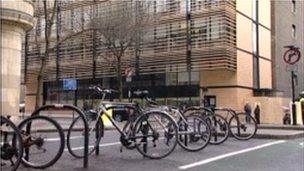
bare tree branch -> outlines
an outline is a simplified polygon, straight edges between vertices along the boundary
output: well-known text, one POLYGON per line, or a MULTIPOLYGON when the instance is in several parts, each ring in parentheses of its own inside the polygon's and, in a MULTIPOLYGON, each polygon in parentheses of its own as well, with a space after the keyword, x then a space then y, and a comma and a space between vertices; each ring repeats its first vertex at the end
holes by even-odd
POLYGON ((148 24, 151 14, 148 9, 152 4, 153 2, 148 0, 146 1, 134 1, 130 0, 128 1, 116 1, 112 2, 112 7, 105 13, 100 17, 93 17, 90 23, 91 28, 97 31, 98 35, 99 44, 103 46, 112 53, 111 57, 115 59, 112 60, 114 63, 114 70, 115 70, 118 83, 118 87, 120 92, 120 101, 122 98, 122 70, 124 63, 124 57, 126 57, 126 52, 131 50, 130 48, 135 45, 138 40, 139 33, 144 33, 145 28, 148 24))

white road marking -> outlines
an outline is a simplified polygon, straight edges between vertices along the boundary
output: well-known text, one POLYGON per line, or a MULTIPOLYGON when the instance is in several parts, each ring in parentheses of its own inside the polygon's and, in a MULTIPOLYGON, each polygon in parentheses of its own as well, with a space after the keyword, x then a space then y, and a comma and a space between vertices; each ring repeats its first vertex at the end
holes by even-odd
POLYGON ((300 143, 299 144, 303 149, 304 147, 304 142, 302 142, 300 143))
MULTIPOLYGON (((113 143, 108 143, 100 144, 99 147, 103 147, 112 146, 119 145, 122 143, 120 142, 111 142, 113 143)), ((75 147, 71 149, 73 150, 81 150, 85 148, 82 146, 80 147, 75 147)), ((94 148, 94 145, 92 145, 88 147, 90 148, 88 149, 93 148, 94 148)), ((164 139, 164 137, 160 137, 162 138, 158 138, 160 139, 164 139)), ((68 149, 64 149, 64 151, 68 151, 68 149)), ((77 138, 76 136, 75 138, 77 138)))
POLYGON ((238 151, 233 152, 221 155, 211 158, 200 161, 193 163, 177 167, 181 170, 183 170, 195 167, 202 165, 219 160, 225 158, 233 156, 244 153, 252 151, 263 148, 277 144, 283 143, 287 141, 284 140, 279 140, 281 141, 276 141, 264 144, 250 148, 245 149, 238 151))
POLYGON ((47 138, 43 140, 49 142, 60 141, 60 138, 47 138))
MULTIPOLYGON (((60 138, 47 138, 44 140, 50 142, 55 141, 60 141, 60 138)), ((72 136, 74 137, 70 137, 70 139, 76 139, 85 138, 82 136, 72 136)))
POLYGON ((70 137, 70 139, 77 139, 84 138, 84 136, 72 136, 74 137, 70 137))
MULTIPOLYGON (((114 142, 112 143, 108 143, 100 144, 99 147, 104 147, 118 145, 122 144, 119 142, 114 142)), ((83 145, 82 147, 75 147, 71 149, 73 150, 80 150, 84 149, 83 145)), ((95 145, 91 145, 90 147, 89 145, 89 148, 93 148, 94 146, 95 145)), ((68 149, 63 150, 66 151, 68 151, 68 149)))

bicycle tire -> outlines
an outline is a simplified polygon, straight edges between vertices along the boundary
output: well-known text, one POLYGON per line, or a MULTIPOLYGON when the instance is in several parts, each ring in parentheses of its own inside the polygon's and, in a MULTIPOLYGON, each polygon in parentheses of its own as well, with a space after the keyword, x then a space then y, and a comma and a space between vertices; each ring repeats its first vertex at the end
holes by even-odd
POLYGON ((202 117, 205 121, 209 124, 211 132, 211 137, 209 143, 212 145, 218 145, 223 143, 228 139, 229 135, 229 125, 226 119, 222 116, 218 114, 214 113, 208 114, 199 112, 195 112, 189 115, 190 116, 194 115, 202 117), (224 131, 224 133, 218 133, 218 129, 214 127, 215 123, 214 117, 218 119, 215 120, 217 121, 221 120, 220 129, 220 131, 224 131), (220 137, 223 137, 219 139, 218 135, 225 135, 220 137), (212 119, 209 118, 211 117, 212 119))
MULTIPOLYGON (((169 115, 165 113, 158 111, 150 111, 142 115, 135 121, 135 125, 133 131, 133 135, 136 147, 137 150, 145 157, 152 159, 160 159, 166 157, 171 154, 174 150, 177 144, 178 139, 177 141, 178 132, 177 125, 174 119, 169 115), (155 155, 156 153, 149 150, 148 149, 148 141, 142 139, 146 136, 143 129, 149 128, 146 130, 150 131, 153 123, 152 120, 148 121, 148 119, 153 117, 153 115, 159 115, 157 116, 163 120, 159 121, 163 121, 166 119, 168 123, 165 123, 168 130, 163 132, 164 138, 160 138, 158 137, 162 134, 153 130, 152 135, 157 137, 158 136, 157 142, 162 142, 160 141, 164 140, 165 146, 171 145, 169 149, 163 153, 159 155, 155 155), (139 133, 138 137, 142 136, 142 138, 135 138, 137 137, 137 133, 139 133), (143 135, 140 135, 139 131, 141 131, 143 135), (153 154, 147 153, 151 151, 153 154), (171 141, 168 140, 173 140, 171 141), (142 146, 143 148, 140 147, 142 146)), ((157 147, 155 146, 157 145, 153 144, 153 148, 157 147)), ((162 128, 165 125, 161 125, 162 128)))
MULTIPOLYGON (((82 155, 76 153, 74 149, 76 147, 73 147, 71 141, 72 143, 71 137, 72 139, 71 132, 72 132, 74 128, 73 128, 78 121, 83 122, 80 116, 79 116, 75 118, 71 124, 68 130, 67 137, 67 148, 69 152, 73 157, 78 158, 83 158, 84 156, 83 151, 82 155)), ((99 120, 95 123, 98 124, 100 124, 99 129, 100 129, 99 136, 100 137, 97 137, 96 132, 93 127, 88 129, 93 129, 92 132, 93 130, 95 133, 95 139, 97 139, 97 141, 94 141, 93 145, 94 147, 89 148, 89 155, 91 155, 96 149, 97 145, 99 145, 101 138, 103 135, 104 131, 104 127, 103 122, 99 119, 101 118, 96 118, 99 120)), ((80 128, 75 128, 77 131, 80 130, 80 132, 84 132, 84 126, 80 128)), ((91 138, 89 134, 89 145, 90 147, 90 139, 91 141, 93 137, 92 136, 91 138)), ((83 136, 83 143, 81 143, 83 146, 84 142, 84 134, 83 136)))
POLYGON ((211 139, 209 143, 213 145, 218 145, 223 143, 228 139, 229 135, 229 125, 225 118, 218 114, 212 114, 214 115, 207 116, 208 121, 207 121, 211 128, 211 139), (220 130, 217 129, 219 128, 220 130), (221 131, 223 132, 218 132, 221 131), (218 137, 220 136, 221 138, 218 137), (219 126, 221 127, 218 127, 219 126))
MULTIPOLYGON (((5 124, 13 129, 14 134, 12 139, 13 143, 12 141, 13 144, 11 145, 12 147, 18 145, 18 147, 14 147, 18 149, 19 156, 16 155, 16 160, 13 165, 11 169, 10 167, 9 170, 14 171, 16 171, 20 165, 23 154, 23 149, 22 138, 19 130, 15 124, 13 122, 6 118, 2 116, 0 116, 0 127, 1 127, 5 124)), ((0 147, 1 155, 1 163, 4 159, 2 158, 3 152, 3 145, 1 140, 1 149, 0 147)), ((2 133, 2 129, 1 132, 1 136, 5 136, 3 132, 2 133)), ((2 168, 3 166, 1 165, 1 169, 5 169, 6 168, 2 168)), ((1 139, 2 141, 2 138, 1 139)))
POLYGON ((178 126, 179 129, 178 144, 184 149, 191 152, 195 152, 199 151, 203 149, 207 146, 209 142, 211 137, 211 133, 209 124, 204 120, 200 117, 195 115, 190 116, 190 115, 185 117, 185 118, 187 122, 186 124, 185 121, 181 120, 179 121, 178 126), (194 133, 193 132, 185 133, 181 134, 182 131, 188 131, 188 127, 192 128, 193 131, 194 129, 194 133), (199 130, 199 132, 195 132, 197 130, 199 130), (200 139, 204 141, 199 141, 200 139), (193 146, 189 145, 193 144, 193 146))
MULTIPOLYGON (((23 165, 34 168, 39 169, 44 169, 51 166, 57 162, 63 153, 65 144, 64 133, 62 128, 55 120, 51 118, 46 116, 42 116, 36 115, 37 116, 32 116, 22 121, 18 126, 18 128, 22 131, 24 126, 26 126, 26 131, 26 135, 23 135, 25 134, 21 132, 21 135, 25 136, 28 136, 27 134, 30 134, 31 136, 33 120, 34 121, 37 120, 43 120, 50 123, 54 126, 55 130, 55 132, 57 132, 59 136, 59 148, 56 154, 50 161, 43 163, 34 163, 31 161, 26 161, 29 160, 24 158, 26 157, 23 157, 21 161, 23 165)), ((30 149, 29 148, 24 146, 24 150, 25 152, 30 149)), ((48 132, 48 130, 41 130, 41 132, 48 132)), ((44 128, 42 127, 41 127, 42 129, 44 128)), ((43 142, 45 140, 44 138, 43 142)), ((24 137, 23 140, 24 142, 24 137)))
POLYGON ((244 113, 238 113, 231 118, 229 122, 229 128, 230 132, 234 138, 238 139, 239 140, 248 140, 250 139, 256 134, 257 130, 257 125, 255 120, 251 115, 249 116, 252 123, 247 123, 245 120, 246 116, 246 114, 244 113), (239 127, 237 122, 239 122, 241 121, 245 121, 241 123, 241 130, 245 131, 243 132, 245 133, 241 133, 238 128, 239 127), (231 129, 235 127, 236 126, 234 126, 235 121, 237 126, 237 134, 231 129), (251 131, 252 132, 247 132, 248 127, 251 131), (250 127, 246 126, 245 125, 245 124, 249 124, 250 127), (237 118, 239 118, 238 121, 237 120, 237 118), (234 125, 232 125, 233 123, 234 125))

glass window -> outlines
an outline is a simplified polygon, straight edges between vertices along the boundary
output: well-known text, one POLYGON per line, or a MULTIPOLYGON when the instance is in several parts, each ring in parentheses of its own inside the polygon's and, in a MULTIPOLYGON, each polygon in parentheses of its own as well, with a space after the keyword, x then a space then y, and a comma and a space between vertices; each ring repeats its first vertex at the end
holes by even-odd
POLYGON ((166 83, 167 87, 169 85, 177 85, 177 73, 166 73, 166 83))
POLYGON ((252 25, 252 49, 254 54, 256 54, 257 48, 257 32, 256 25, 254 22, 252 25))
POLYGON ((41 30, 40 34, 43 39, 45 36, 45 27, 46 25, 45 20, 42 16, 42 18, 40 18, 40 32, 41 30))
POLYGON ((188 72, 179 72, 178 75, 178 85, 187 85, 189 81, 188 76, 188 72))
POLYGON ((258 59, 255 54, 254 56, 253 54, 253 86, 254 88, 258 88, 258 78, 259 80, 258 76, 259 78, 258 73, 258 67, 257 69, 258 65, 258 59))
POLYGON ((252 18, 255 22, 257 16, 256 13, 257 7, 256 9, 257 5, 256 7, 257 3, 256 0, 252 0, 252 18))
POLYGON ((292 12, 296 12, 296 1, 294 0, 292 0, 292 12))
POLYGON ((211 38, 212 40, 217 39, 221 38, 220 37, 220 19, 217 17, 211 17, 211 21, 210 25, 211 31, 211 38))
POLYGON ((292 28, 292 35, 295 39, 296 35, 296 27, 293 23, 292 28))

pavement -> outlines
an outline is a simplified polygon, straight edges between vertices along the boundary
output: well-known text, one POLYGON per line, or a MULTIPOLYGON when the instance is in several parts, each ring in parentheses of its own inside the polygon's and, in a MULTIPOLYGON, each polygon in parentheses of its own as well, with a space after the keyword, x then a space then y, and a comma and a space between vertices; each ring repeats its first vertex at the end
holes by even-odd
MULTIPOLYGON (((258 129, 256 135, 252 138, 261 139, 293 139, 297 138, 304 137, 304 125, 283 125, 265 124, 260 124, 262 125, 258 125, 258 129)), ((73 120, 73 118, 59 117, 53 119, 56 119, 65 131, 67 131, 69 127, 73 120)), ((109 124, 106 124, 106 128, 107 130, 111 130, 116 129, 112 126, 109 126, 109 124)), ((122 126, 125 123, 121 123, 122 126)))
MULTIPOLYGON (((136 149, 132 150, 128 150, 124 149, 122 153, 120 150, 119 135, 117 131, 109 130, 105 132, 105 136, 100 145, 100 155, 97 156, 93 154, 89 158, 89 166, 86 170, 82 168, 83 160, 73 158, 66 149, 59 161, 54 165, 44 170, 49 171, 71 171, 73 170, 80 171, 84 170, 89 171, 154 171, 158 170, 165 171, 189 170, 190 171, 245 171, 243 170, 252 171, 304 171, 304 138, 300 138, 289 140, 257 139, 251 139, 247 141, 239 141, 233 138, 228 138, 227 141, 220 145, 209 145, 201 151, 197 152, 188 152, 177 146, 175 150, 166 158, 159 160, 153 160, 142 157, 136 149)), ((18 170, 25 171, 32 171, 32 169, 21 166, 18 170)), ((73 140, 83 142, 80 140, 75 139, 73 140)))
MULTIPOLYGON (((259 171, 304 171, 304 126, 280 125, 269 125, 263 124, 258 127, 257 135, 254 138, 247 141, 240 141, 230 137, 223 144, 217 145, 209 145, 201 151, 197 152, 188 152, 177 146, 175 150, 166 158, 159 160, 153 160, 145 158, 135 149, 131 150, 124 149, 120 152, 121 146, 119 140, 120 135, 110 127, 105 131, 105 137, 101 140, 100 149, 100 154, 97 156, 93 154, 89 156, 89 168, 83 169, 83 159, 76 159, 70 155, 66 146, 62 156, 54 165, 44 170, 49 171, 110 171, 181 171, 185 170, 194 171, 259 171)), ((81 154, 83 149, 83 139, 77 135, 73 135, 73 148, 81 154)), ((55 118, 66 131, 73 119, 71 118, 55 118)), ((21 165, 18 170, 23 171, 30 171, 35 170, 21 165)), ((53 135, 51 143, 55 144, 52 149, 56 149, 57 138, 53 135)))

